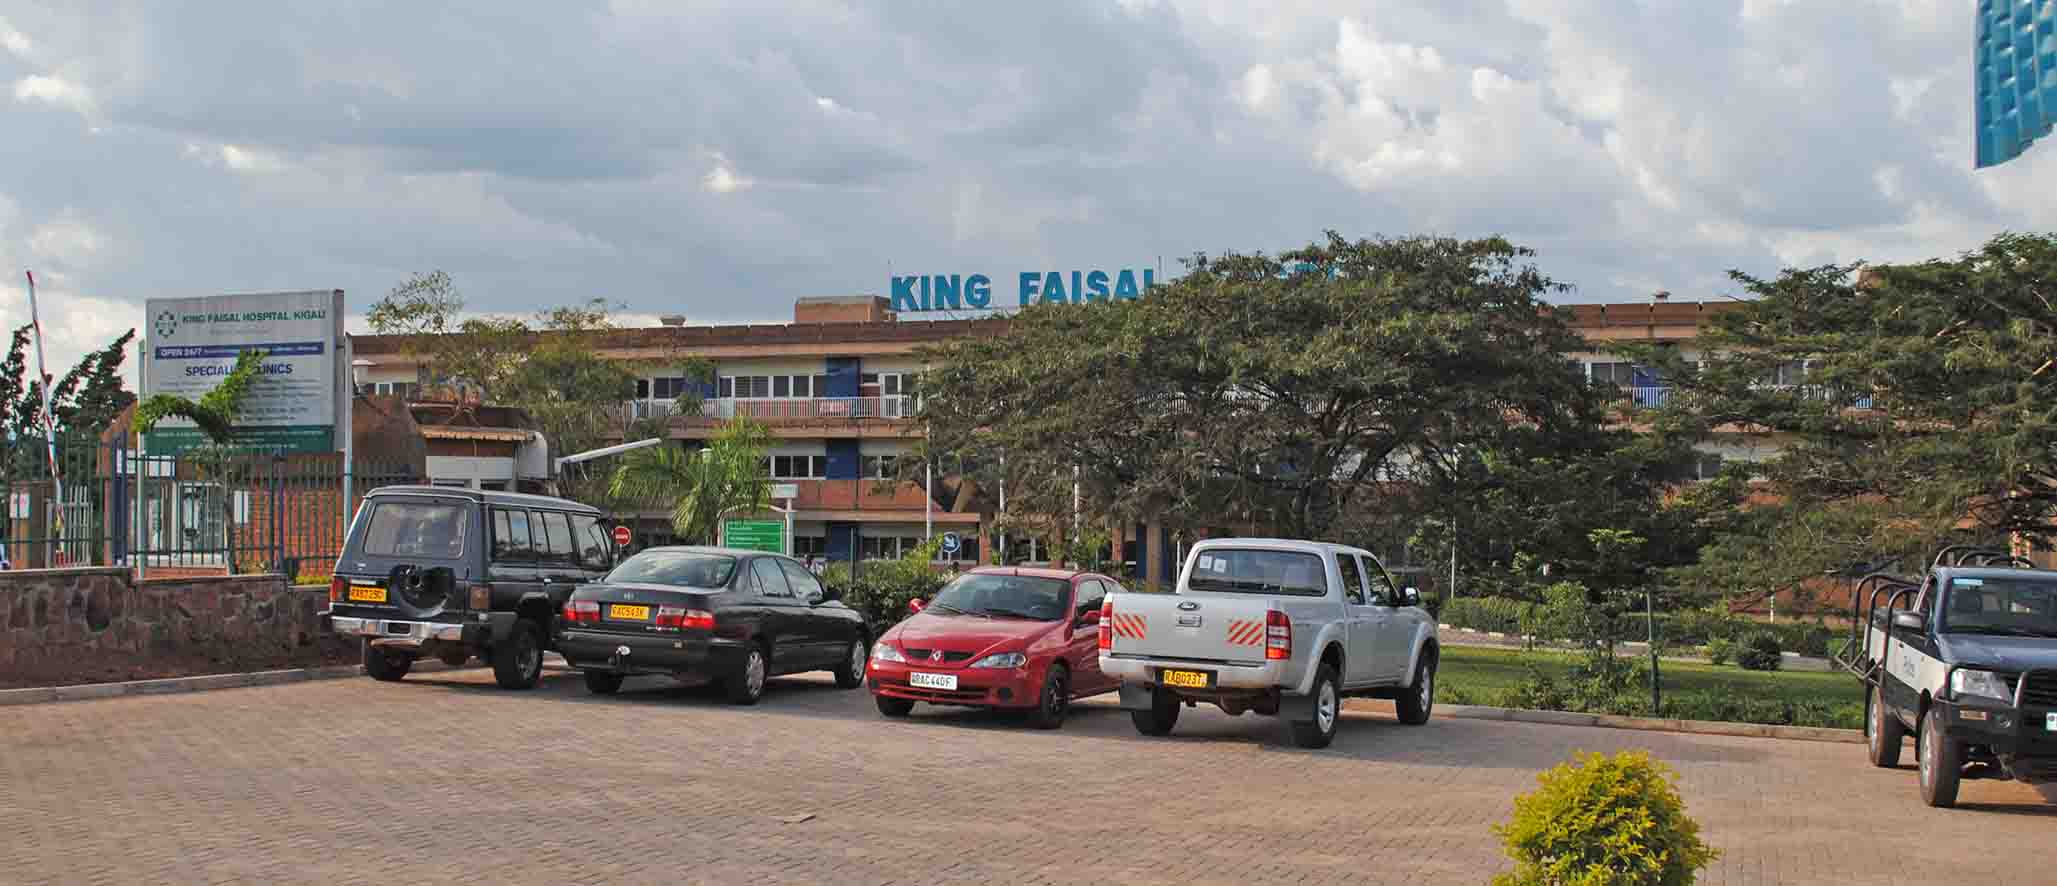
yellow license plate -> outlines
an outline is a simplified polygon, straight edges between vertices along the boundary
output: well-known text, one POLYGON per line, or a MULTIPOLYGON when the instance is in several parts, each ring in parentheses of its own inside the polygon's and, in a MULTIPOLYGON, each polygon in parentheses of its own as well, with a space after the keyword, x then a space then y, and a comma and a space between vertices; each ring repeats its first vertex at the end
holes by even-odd
POLYGON ((1161 676, 1161 681, 1167 686, 1202 689, 1208 688, 1210 684, 1209 674, 1202 672, 1175 670, 1164 670, 1161 676))
POLYGON ((634 605, 614 604, 609 606, 609 617, 616 620, 648 621, 651 617, 650 607, 645 605, 634 605))
POLYGON ((348 599, 353 602, 365 602, 382 603, 387 602, 387 594, 386 589, 378 587, 368 587, 352 586, 348 592, 348 599))

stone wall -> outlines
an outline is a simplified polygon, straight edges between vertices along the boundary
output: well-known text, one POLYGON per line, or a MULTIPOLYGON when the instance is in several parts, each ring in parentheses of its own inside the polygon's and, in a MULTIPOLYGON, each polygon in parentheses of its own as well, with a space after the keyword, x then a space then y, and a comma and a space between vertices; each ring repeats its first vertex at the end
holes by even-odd
POLYGON ((46 660, 73 659, 98 652, 121 657, 201 657, 242 659, 287 656, 321 642, 319 612, 326 608, 326 587, 292 587, 275 575, 151 579, 137 583, 125 567, 0 571, 0 675, 16 668, 27 670, 46 660))

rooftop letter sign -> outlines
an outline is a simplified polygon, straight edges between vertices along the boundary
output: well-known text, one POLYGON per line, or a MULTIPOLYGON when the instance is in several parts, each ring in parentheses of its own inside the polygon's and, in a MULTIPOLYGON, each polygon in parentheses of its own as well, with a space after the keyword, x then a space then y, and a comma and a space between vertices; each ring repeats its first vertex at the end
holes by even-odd
MULTIPOLYGON (((1016 304, 1021 307, 1039 303, 1081 303, 1099 301, 1136 299, 1156 285, 1154 268, 1117 270, 1028 271, 1015 274, 1016 304)), ((993 279, 985 274, 932 274, 891 277, 891 309, 898 312, 987 309, 993 307, 993 279)))

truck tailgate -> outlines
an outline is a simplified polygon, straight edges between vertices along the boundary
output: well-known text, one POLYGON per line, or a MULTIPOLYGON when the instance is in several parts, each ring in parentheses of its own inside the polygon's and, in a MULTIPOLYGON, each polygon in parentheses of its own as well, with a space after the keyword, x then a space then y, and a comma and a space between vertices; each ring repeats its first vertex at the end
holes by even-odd
POLYGON ((1218 595, 1124 593, 1111 595, 1112 655, 1172 659, 1196 662, 1261 663, 1265 662, 1266 617, 1274 602, 1268 599, 1218 595))

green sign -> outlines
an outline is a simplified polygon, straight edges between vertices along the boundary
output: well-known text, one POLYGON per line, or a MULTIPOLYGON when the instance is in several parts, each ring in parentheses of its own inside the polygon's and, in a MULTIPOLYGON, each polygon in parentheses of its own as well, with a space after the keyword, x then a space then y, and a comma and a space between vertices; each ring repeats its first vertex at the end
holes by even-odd
POLYGON ((724 546, 731 548, 779 553, 784 553, 784 524, 779 521, 753 520, 728 520, 724 529, 724 546))
MULTIPOLYGON (((270 426, 236 427, 232 446, 287 453, 328 453, 336 451, 333 427, 326 425, 301 425, 297 426, 270 426)), ((175 455, 206 446, 211 443, 197 427, 169 427, 161 425, 145 435, 146 455, 175 455)))

